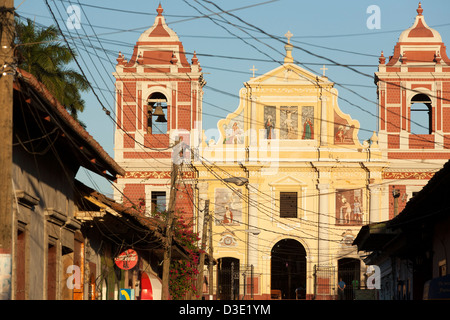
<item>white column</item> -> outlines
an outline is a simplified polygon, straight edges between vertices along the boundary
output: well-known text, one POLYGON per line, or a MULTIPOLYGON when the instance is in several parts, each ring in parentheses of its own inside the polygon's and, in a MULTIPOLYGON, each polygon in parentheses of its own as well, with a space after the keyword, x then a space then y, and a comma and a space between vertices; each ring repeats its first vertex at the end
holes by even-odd
POLYGON ((329 209, 329 184, 319 183, 317 187, 319 191, 319 204, 318 231, 318 266, 327 265, 331 263, 329 255, 328 228, 330 210, 329 209))
POLYGON ((199 210, 198 215, 198 222, 197 226, 198 230, 199 238, 202 238, 204 217, 204 214, 205 202, 208 198, 208 182, 200 182, 199 184, 198 182, 199 196, 199 202, 198 206, 199 210))
POLYGON ((322 146, 326 146, 327 144, 327 97, 323 96, 322 95, 320 99, 321 101, 321 115, 320 134, 320 145, 322 146))
POLYGON ((380 209, 381 211, 380 204, 380 188, 379 186, 375 186, 371 185, 373 186, 369 186, 370 194, 370 202, 369 207, 370 205, 369 212, 369 223, 379 222, 381 214, 380 209))
POLYGON ((247 243, 248 251, 248 266, 252 265, 256 268, 258 264, 258 231, 259 233, 258 224, 258 207, 257 209, 258 202, 258 198, 257 194, 258 190, 258 184, 252 183, 248 185, 249 198, 248 216, 248 245, 247 243))

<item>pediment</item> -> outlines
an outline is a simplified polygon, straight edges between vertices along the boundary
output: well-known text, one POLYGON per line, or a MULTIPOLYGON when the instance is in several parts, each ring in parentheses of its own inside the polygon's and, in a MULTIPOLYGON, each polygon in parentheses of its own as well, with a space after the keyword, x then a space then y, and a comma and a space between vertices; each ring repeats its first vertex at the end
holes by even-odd
POLYGON ((280 186, 296 186, 307 185, 304 182, 294 177, 290 176, 284 176, 270 183, 269 182, 269 186, 275 187, 280 186))
POLYGON ((247 84, 254 85, 287 85, 285 84, 294 85, 316 85, 318 82, 323 84, 330 83, 326 77, 319 76, 300 67, 294 64, 284 64, 258 77, 251 79, 247 84))

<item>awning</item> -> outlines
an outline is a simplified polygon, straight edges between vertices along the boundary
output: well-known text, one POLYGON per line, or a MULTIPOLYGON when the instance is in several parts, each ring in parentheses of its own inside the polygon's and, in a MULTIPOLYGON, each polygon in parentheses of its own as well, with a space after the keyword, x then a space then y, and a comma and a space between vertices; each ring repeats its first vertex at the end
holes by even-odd
POLYGON ((141 295, 140 293, 141 300, 161 300, 162 284, 161 280, 155 276, 151 274, 145 273, 147 272, 142 272, 141 275, 141 295))

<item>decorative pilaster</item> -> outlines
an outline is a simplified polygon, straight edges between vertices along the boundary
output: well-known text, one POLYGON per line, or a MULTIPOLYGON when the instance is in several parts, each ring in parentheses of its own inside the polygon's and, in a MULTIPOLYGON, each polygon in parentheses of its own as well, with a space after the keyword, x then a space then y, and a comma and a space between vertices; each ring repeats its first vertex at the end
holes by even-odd
POLYGON ((248 242, 247 246, 248 258, 248 266, 254 265, 255 269, 258 265, 258 232, 259 234, 258 225, 258 194, 257 196, 258 188, 258 184, 252 183, 248 185, 249 200, 248 215, 248 242))
POLYGON ((321 266, 329 264, 329 241, 328 229, 327 227, 328 223, 329 203, 329 184, 319 183, 317 187, 319 191, 319 211, 318 224, 318 265, 321 266))

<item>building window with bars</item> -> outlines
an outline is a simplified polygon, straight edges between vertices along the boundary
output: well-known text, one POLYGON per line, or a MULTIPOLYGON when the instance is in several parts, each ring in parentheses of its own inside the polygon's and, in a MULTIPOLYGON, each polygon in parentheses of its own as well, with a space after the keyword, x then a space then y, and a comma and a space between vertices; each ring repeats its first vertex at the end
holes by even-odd
POLYGON ((280 192, 280 218, 297 218, 298 208, 298 196, 297 192, 280 192))

